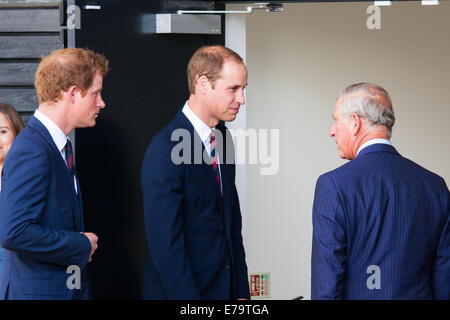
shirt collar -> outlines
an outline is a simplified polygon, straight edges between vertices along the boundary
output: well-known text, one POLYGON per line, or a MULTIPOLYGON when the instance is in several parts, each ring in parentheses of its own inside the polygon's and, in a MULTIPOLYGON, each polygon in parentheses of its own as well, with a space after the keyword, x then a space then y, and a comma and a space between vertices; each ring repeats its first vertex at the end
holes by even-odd
POLYGON ((385 144, 392 145, 392 143, 387 139, 373 139, 366 142, 358 148, 357 155, 358 155, 360 151, 369 146, 375 144, 385 144))
POLYGON ((191 123, 193 126, 195 130, 200 137, 203 143, 204 143, 209 146, 210 140, 210 136, 213 128, 208 127, 203 121, 198 118, 198 117, 192 110, 189 106, 187 102, 186 102, 182 110, 182 111, 191 123))
POLYGON ((37 109, 35 110, 34 116, 46 127, 49 132, 59 151, 63 150, 67 142, 67 139, 69 139, 64 133, 56 124, 56 123, 44 114, 37 109))

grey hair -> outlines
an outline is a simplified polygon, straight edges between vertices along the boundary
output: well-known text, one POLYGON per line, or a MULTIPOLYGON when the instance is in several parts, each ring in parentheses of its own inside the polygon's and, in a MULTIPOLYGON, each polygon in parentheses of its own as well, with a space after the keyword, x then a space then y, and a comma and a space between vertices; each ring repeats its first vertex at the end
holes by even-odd
POLYGON ((339 96, 342 100, 339 110, 344 119, 348 122, 352 114, 354 113, 368 121, 368 128, 373 129, 375 125, 382 125, 387 128, 388 136, 391 137, 392 132, 392 128, 395 122, 395 117, 390 97, 387 91, 381 87, 377 85, 369 83, 357 83, 349 86, 340 92, 339 96))

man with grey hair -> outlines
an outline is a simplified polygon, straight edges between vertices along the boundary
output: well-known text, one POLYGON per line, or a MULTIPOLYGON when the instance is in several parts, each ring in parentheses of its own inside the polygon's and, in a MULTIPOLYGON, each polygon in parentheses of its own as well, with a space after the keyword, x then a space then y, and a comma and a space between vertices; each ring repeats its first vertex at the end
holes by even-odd
POLYGON ((313 209, 313 232, 311 294, 311 299, 450 299, 450 193, 442 178, 400 155, 389 141, 395 119, 390 97, 386 90, 374 84, 360 83, 349 86, 342 91, 337 101, 333 115, 334 122, 329 134, 336 142, 340 157, 351 161, 340 167, 319 177, 317 181, 313 209))

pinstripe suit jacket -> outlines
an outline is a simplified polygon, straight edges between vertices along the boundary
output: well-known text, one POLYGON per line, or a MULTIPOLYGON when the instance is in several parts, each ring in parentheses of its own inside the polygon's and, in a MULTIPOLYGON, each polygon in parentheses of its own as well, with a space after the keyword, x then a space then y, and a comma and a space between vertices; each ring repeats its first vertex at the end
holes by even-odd
POLYGON ((375 144, 361 150, 357 158, 338 168, 319 177, 316 186, 313 210, 313 233, 311 295, 312 299, 450 299, 450 197, 448 189, 443 179, 400 155, 392 146, 384 144, 375 144))

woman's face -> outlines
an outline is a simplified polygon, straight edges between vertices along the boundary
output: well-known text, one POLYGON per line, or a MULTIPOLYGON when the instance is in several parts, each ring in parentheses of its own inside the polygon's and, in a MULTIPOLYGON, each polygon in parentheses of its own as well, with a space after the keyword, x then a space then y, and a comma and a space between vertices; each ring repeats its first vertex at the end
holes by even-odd
POLYGON ((12 145, 12 144, 14 140, 15 136, 10 124, 6 115, 0 112, 0 164, 3 164, 4 161, 7 153, 12 145))

